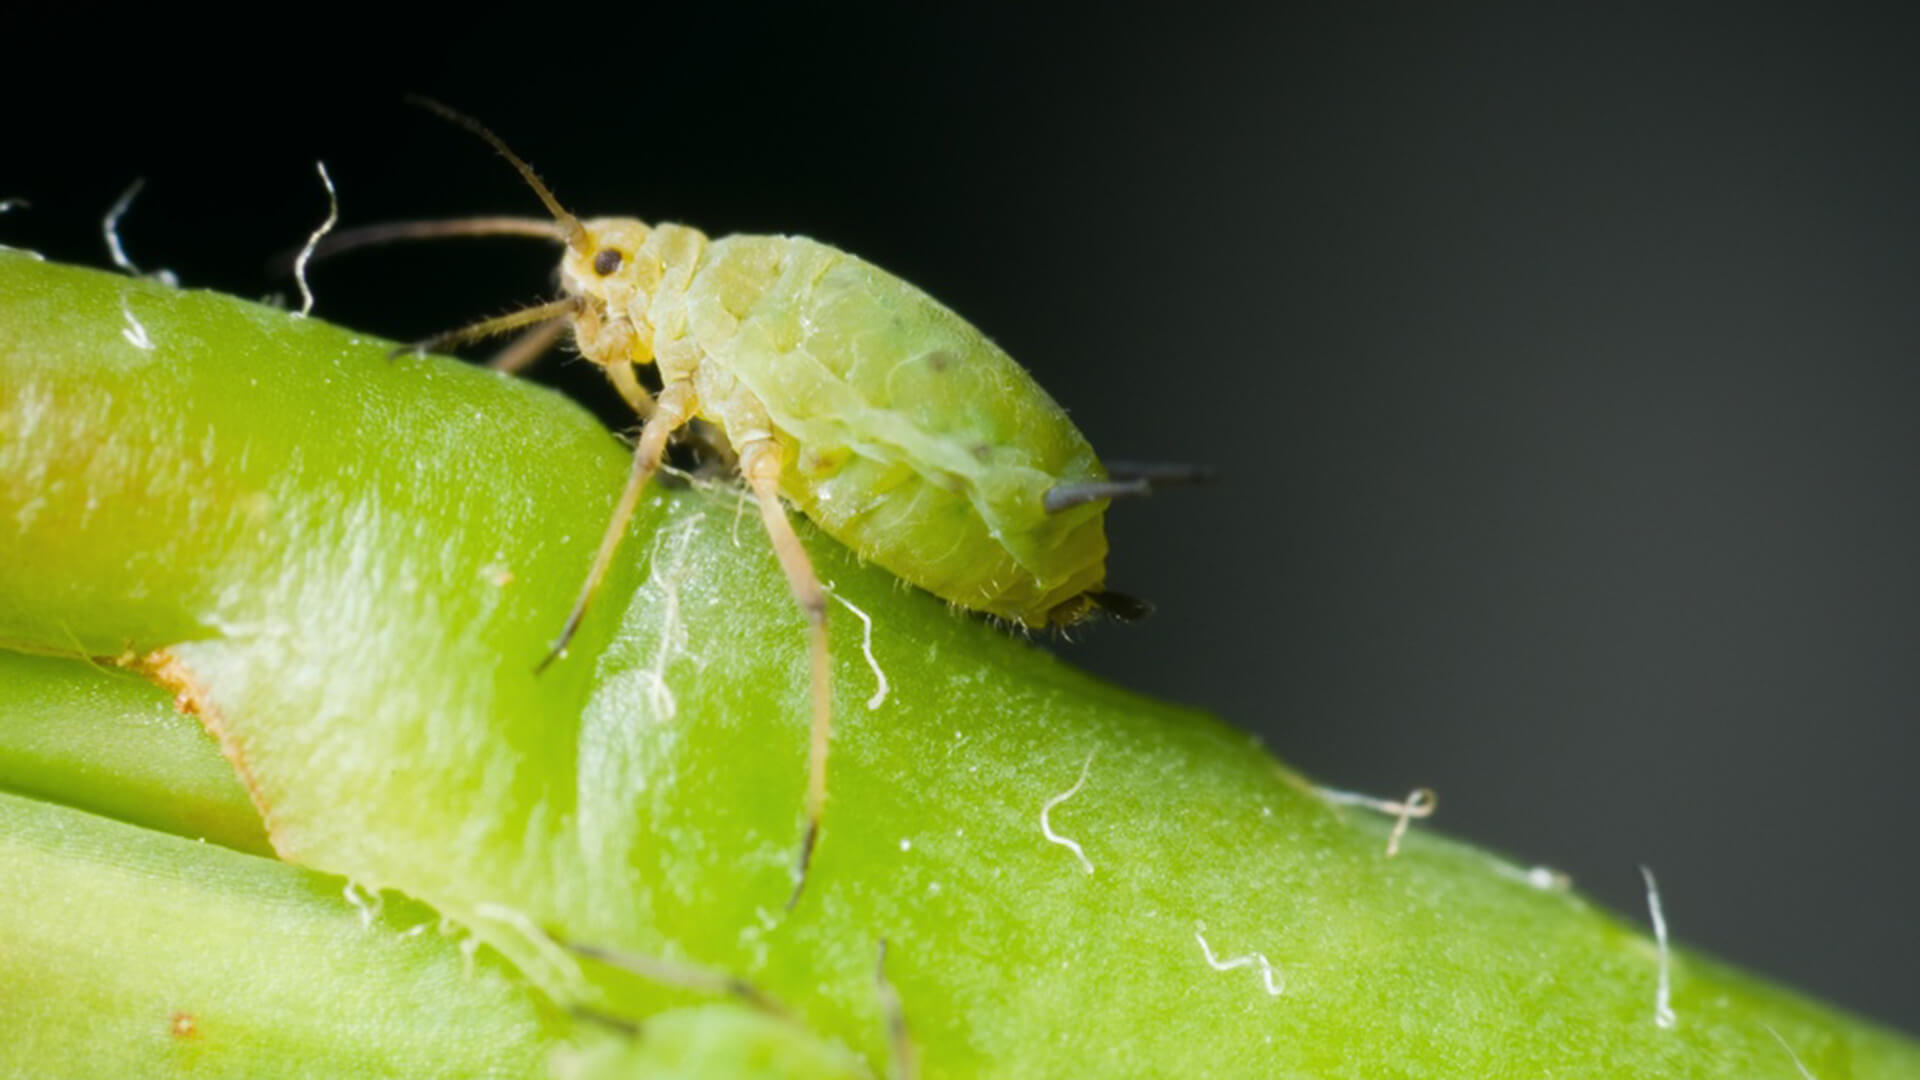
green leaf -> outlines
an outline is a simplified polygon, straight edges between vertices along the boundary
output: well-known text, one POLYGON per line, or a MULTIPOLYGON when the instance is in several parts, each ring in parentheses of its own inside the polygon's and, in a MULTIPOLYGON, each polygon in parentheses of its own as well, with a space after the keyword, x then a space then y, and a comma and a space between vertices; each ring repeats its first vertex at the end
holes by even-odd
POLYGON ((1680 950, 1672 954, 1673 1027, 1654 1023, 1658 950, 1640 931, 1494 857, 1419 829, 1389 858, 1386 820, 1333 804, 1241 736, 1203 717, 1111 689, 889 577, 803 529, 813 560, 844 602, 833 611, 836 737, 826 827, 807 893, 785 912, 806 761, 806 669, 802 623, 763 537, 732 487, 655 489, 568 660, 533 675, 579 584, 625 471, 625 449, 576 407, 540 389, 440 358, 388 357, 388 344, 244 302, 0 255, 0 524, 13 557, 0 564, 0 638, 37 651, 123 658, 166 685, 220 737, 284 860, 424 901, 495 947, 547 1001, 587 1055, 665 1054, 671 1028, 709 1009, 833 1070, 839 1045, 881 1070, 888 1053, 875 961, 880 942, 928 1075, 1580 1076, 1794 1076, 1797 1060, 1821 1078, 1920 1075, 1913 1044, 1680 950), (579 942, 745 980, 792 1011, 792 1023, 586 960, 554 942, 579 942), (631 1038, 588 1013, 640 1021, 631 1038), (872 618, 870 665, 854 607, 872 618))

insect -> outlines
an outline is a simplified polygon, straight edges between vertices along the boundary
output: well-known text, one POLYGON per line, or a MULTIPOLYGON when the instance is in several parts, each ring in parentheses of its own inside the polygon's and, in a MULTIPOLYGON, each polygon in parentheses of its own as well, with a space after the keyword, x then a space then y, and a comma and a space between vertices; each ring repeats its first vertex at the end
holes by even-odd
POLYGON ((482 218, 365 227, 336 235, 331 250, 400 238, 502 233, 543 237, 563 244, 560 300, 472 325, 415 347, 439 348, 527 328, 535 353, 568 328, 581 355, 600 367, 643 420, 629 476, 571 610, 540 669, 562 657, 616 554, 645 487, 660 465, 670 437, 698 418, 712 425, 730 448, 808 628, 811 721, 803 829, 790 908, 803 888, 824 817, 831 715, 827 597, 784 508, 790 502, 827 534, 902 579, 957 605, 1026 627, 1067 627, 1102 609, 1128 616, 1139 603, 1105 592, 1104 512, 1111 498, 1146 493, 1155 481, 1192 478, 1179 466, 1108 471, 1062 409, 1016 362, 965 321, 916 287, 855 256, 805 237, 739 235, 713 239, 690 227, 618 217, 581 220, 565 210, 527 163, 480 123, 435 101, 414 100, 484 140, 513 166, 544 204, 552 219, 482 218), (639 369, 657 370, 658 393, 641 384, 639 369))

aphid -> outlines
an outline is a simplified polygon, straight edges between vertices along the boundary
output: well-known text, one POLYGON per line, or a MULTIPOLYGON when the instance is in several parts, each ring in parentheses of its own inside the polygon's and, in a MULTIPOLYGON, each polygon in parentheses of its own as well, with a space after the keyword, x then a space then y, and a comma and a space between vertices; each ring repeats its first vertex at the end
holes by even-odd
POLYGON ((800 896, 824 811, 831 710, 826 596, 783 506, 790 501, 825 533, 903 579, 959 606, 1027 627, 1067 627, 1102 607, 1126 615, 1135 603, 1105 592, 1104 511, 1112 497, 1146 493, 1152 481, 1192 477, 1194 469, 1107 470, 1061 408, 1017 363, 964 320, 914 286, 854 256, 805 237, 740 235, 714 240, 689 227, 624 218, 578 219, 564 209, 526 163, 479 123, 432 101, 418 102, 481 137, 513 165, 545 205, 553 221, 495 217, 376 226, 336 235, 330 251, 398 238, 505 233, 546 237, 564 243, 560 300, 471 326, 421 345, 437 348, 531 326, 534 348, 513 350, 517 367, 569 326, 580 354, 604 369, 620 394, 645 419, 629 477, 569 615, 541 668, 561 657, 603 579, 672 434, 697 418, 712 424, 733 454, 809 629, 812 717, 804 827, 792 899, 800 896), (654 365, 661 389, 649 393, 636 371, 654 365))

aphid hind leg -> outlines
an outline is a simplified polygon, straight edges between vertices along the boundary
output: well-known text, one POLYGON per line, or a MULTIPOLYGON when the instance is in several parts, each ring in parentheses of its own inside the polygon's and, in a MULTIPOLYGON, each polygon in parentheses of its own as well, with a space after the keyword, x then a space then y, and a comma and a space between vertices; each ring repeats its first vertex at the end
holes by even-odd
POLYGON ((580 943, 560 941, 564 947, 592 961, 618 969, 662 986, 696 993, 730 997, 752 1008, 772 1016, 791 1019, 793 1013, 775 998, 747 980, 727 973, 688 963, 647 956, 642 954, 580 943))
POLYGON ((831 698, 826 595, 781 503, 779 492, 780 453, 770 440, 755 440, 740 447, 741 472, 758 502, 763 522, 795 598, 807 620, 810 640, 812 714, 803 840, 794 871, 794 888, 786 905, 791 911, 802 893, 819 834, 827 793, 826 779, 831 726, 831 698))
POLYGON ((693 413, 694 393, 691 381, 677 381, 667 385, 659 397, 654 413, 644 426, 634 454, 632 469, 601 541, 590 570, 559 635, 534 671, 540 672, 563 655, 606 573, 631 521, 642 492, 661 462, 668 439, 693 413))

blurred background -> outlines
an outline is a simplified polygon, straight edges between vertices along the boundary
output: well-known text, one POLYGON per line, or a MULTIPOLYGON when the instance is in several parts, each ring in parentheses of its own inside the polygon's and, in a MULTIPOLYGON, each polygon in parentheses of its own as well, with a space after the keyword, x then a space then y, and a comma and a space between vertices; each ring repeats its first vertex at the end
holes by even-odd
MULTIPOLYGON (((1920 707, 1920 166, 1913 36, 1904 23, 1738 5, 1717 14, 1411 4, 1213 17, 1195 9, 1111 7, 1097 20, 970 5, 947 14, 877 8, 549 9, 420 29, 281 8, 303 26, 233 45, 234 25, 79 26, 38 8, 8 16, 16 48, 33 42, 59 75, 11 68, 0 193, 33 203, 0 219, 0 242, 106 266, 99 218, 136 176, 148 181, 120 230, 135 263, 249 297, 293 290, 263 263, 300 243, 326 211, 312 162, 326 160, 348 223, 540 209, 512 172, 473 138, 399 100, 419 90, 479 116, 532 161, 573 210, 685 221, 710 231, 808 233, 897 271, 965 315, 1026 364, 1109 458, 1217 463, 1221 482, 1113 511, 1111 584, 1159 605, 1144 625, 1095 627, 1058 652, 1129 687, 1211 710, 1324 783, 1393 796, 1427 784, 1442 796, 1434 827, 1572 875, 1576 885, 1638 922, 1646 916, 1637 863, 1655 868, 1677 938, 1911 1032, 1920 1032, 1920 859, 1909 816, 1920 707)), ((314 269, 319 316, 398 339, 416 338, 548 296, 553 252, 525 241, 473 240, 350 255, 314 269)), ((550 362, 540 374, 628 424, 593 369, 550 362)))

